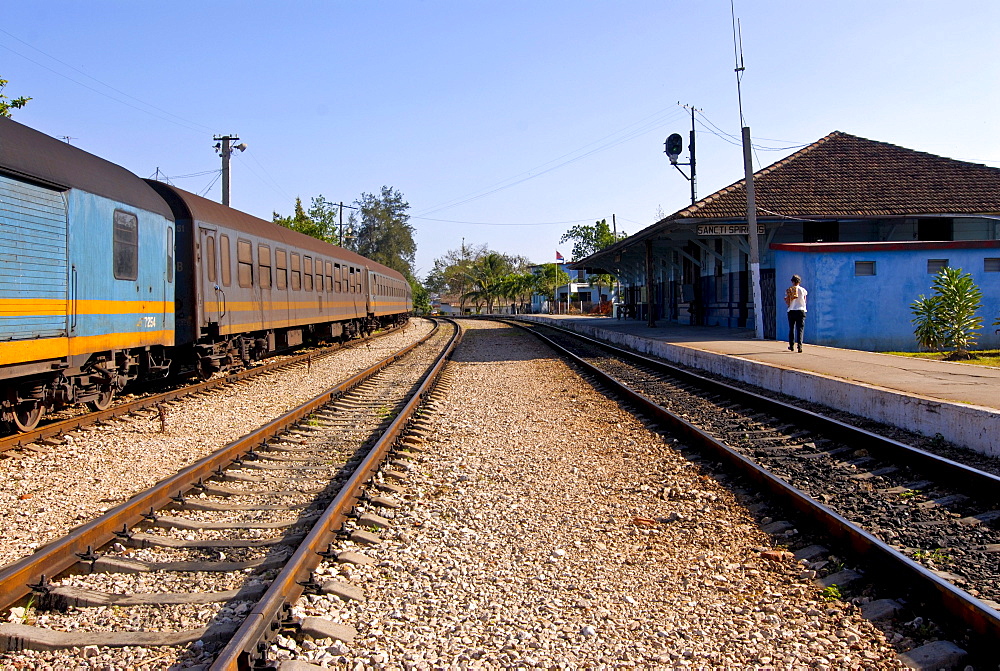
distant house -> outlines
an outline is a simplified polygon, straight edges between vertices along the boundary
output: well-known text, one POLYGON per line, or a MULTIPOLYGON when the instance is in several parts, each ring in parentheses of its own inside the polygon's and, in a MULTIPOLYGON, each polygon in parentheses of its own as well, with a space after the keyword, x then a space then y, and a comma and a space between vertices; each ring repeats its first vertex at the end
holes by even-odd
POLYGON ((430 301, 432 312, 444 315, 459 315, 461 312, 460 301, 457 296, 441 295, 435 294, 431 296, 430 301))
MULTIPOLYGON (((941 157, 839 132, 835 132, 754 174, 765 338, 785 338, 786 330, 782 293, 792 273, 799 274, 810 293, 806 332, 807 342, 872 350, 915 350, 908 305, 921 294, 930 294, 931 278, 943 264, 970 272, 984 294, 982 316, 987 326, 1000 315, 1000 169, 941 157)), ((745 180, 741 180, 571 266, 612 273, 622 282, 625 301, 639 306, 639 318, 694 324, 753 328, 754 319, 749 277, 745 180)), ((1000 346, 993 328, 982 329, 980 345, 1000 346)))
MULTIPOLYGON (((530 312, 535 313, 551 313, 564 314, 568 312, 578 314, 599 312, 601 302, 610 302, 614 287, 606 285, 599 286, 592 283, 592 279, 586 270, 575 268, 566 263, 559 263, 559 267, 569 276, 570 281, 558 288, 555 293, 555 302, 550 302, 547 297, 537 293, 532 294, 530 312)), ((535 265, 528 268, 529 272, 537 272, 544 266, 535 265)))

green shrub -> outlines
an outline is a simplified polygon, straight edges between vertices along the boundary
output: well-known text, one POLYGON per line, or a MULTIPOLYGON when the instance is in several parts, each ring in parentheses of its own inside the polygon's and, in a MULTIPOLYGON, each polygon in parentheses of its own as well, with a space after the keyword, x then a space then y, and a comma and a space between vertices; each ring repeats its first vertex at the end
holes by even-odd
POLYGON ((982 319, 975 314, 981 306, 982 293, 973 281, 971 274, 962 272, 961 268, 944 267, 934 278, 932 285, 935 294, 926 298, 923 294, 910 305, 915 337, 921 347, 935 351, 945 348, 955 350, 951 358, 969 358, 968 350, 976 344, 977 332, 983 325, 982 319))

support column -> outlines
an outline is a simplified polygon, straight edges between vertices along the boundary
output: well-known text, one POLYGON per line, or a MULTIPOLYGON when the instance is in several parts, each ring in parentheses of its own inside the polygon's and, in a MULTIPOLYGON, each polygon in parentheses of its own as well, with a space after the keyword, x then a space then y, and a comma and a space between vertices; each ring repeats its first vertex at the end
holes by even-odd
POLYGON ((645 267, 647 291, 647 327, 654 328, 656 325, 653 315, 654 274, 653 270, 652 247, 652 240, 647 239, 645 242, 645 267))

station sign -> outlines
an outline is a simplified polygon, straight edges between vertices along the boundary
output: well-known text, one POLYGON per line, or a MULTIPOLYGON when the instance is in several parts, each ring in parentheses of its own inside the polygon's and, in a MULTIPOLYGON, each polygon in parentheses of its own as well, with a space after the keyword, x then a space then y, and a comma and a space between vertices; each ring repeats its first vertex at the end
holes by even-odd
MULTIPOLYGON (((749 235, 749 225, 745 224, 699 224, 697 227, 697 236, 704 236, 741 235, 749 235)), ((765 226, 758 223, 757 228, 758 235, 765 235, 765 226)))

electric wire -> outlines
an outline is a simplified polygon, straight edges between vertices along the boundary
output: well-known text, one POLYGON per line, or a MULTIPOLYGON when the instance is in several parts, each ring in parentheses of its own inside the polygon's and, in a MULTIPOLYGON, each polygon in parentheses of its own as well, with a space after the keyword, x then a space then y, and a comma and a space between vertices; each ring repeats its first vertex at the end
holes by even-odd
POLYGON ((588 223, 594 219, 587 219, 563 221, 551 222, 526 222, 522 223, 486 222, 481 222, 450 220, 441 219, 417 216, 411 216, 410 218, 424 221, 477 226, 517 226, 536 227, 588 223))
POLYGON ((203 189, 197 194, 205 198, 209 192, 214 186, 218 182, 222 175, 221 168, 215 176, 204 189, 203 189))
POLYGON ((134 97, 44 52, 0 28, 0 32, 22 43, 58 63, 73 70, 107 88, 115 92, 151 109, 145 109, 78 80, 11 48, 0 43, 0 47, 54 74, 102 96, 141 112, 185 128, 190 131, 202 134, 198 128, 209 130, 207 126, 190 121, 163 109, 134 97), (152 109, 160 113, 153 113, 152 109))
MULTIPOLYGON (((293 201, 295 199, 286 192, 279 183, 267 169, 265 165, 258 160, 254 152, 247 149, 244 153, 248 154, 253 161, 267 177, 270 182, 269 186, 273 188, 281 195, 289 201, 293 201)), ((244 161, 243 165, 249 167, 244 161)))
MULTIPOLYGON (((166 173, 158 169, 158 172, 164 176, 166 180, 192 178, 221 172, 220 169, 212 169, 189 174, 168 176, 166 173)), ((150 175, 150 179, 155 178, 155 172, 154 175, 150 175)))
MULTIPOLYGON (((71 76, 65 74, 6 45, 0 44, 2 48, 52 73, 91 91, 121 104, 159 119, 176 125, 202 136, 203 131, 212 132, 211 128, 195 121, 187 119, 127 93, 40 49, 0 27, 0 33, 20 43, 57 63, 118 94, 143 106, 141 107, 92 86, 71 76)), ((285 198, 291 197, 252 154, 253 159, 270 178, 265 179, 254 173, 263 183, 285 198)), ((171 179, 181 179, 206 175, 217 171, 205 171, 187 175, 175 176, 171 179)), ((247 165, 252 174, 254 170, 247 165)))
POLYGON ((672 106, 658 111, 617 131, 549 161, 505 180, 498 182, 484 190, 468 194, 421 211, 418 215, 427 215, 474 201, 520 184, 635 138, 657 129, 681 117, 685 113, 672 106))

